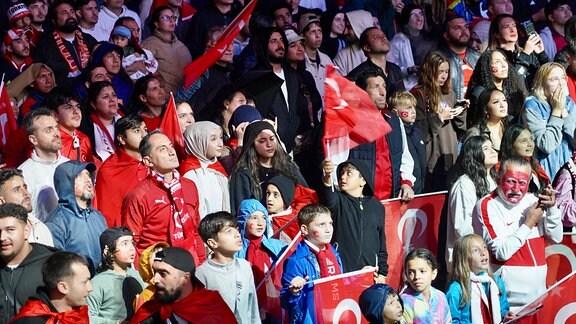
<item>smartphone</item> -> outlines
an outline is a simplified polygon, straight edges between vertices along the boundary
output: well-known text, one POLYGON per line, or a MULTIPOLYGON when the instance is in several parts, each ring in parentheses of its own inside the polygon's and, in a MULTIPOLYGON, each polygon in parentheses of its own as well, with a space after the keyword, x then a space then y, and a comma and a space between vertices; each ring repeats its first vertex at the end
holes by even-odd
POLYGON ((457 100, 455 104, 455 107, 466 107, 468 103, 468 100, 464 99, 460 100, 457 100))
POLYGON ((536 33, 536 31, 532 21, 524 21, 526 22, 522 22, 521 24, 523 27, 527 37, 528 37, 531 35, 536 33))

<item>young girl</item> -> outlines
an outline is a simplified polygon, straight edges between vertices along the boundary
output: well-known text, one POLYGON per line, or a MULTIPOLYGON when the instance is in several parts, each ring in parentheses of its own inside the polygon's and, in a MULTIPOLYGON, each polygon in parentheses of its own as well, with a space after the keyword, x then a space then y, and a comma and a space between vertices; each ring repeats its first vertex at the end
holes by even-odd
POLYGON ((416 116, 415 125, 422 131, 428 155, 427 176, 425 182, 425 192, 447 190, 446 178, 449 170, 454 164, 458 155, 458 138, 462 136, 466 130, 466 104, 460 104, 456 105, 455 96, 451 90, 450 81, 450 64, 445 55, 439 52, 434 51, 427 54, 419 74, 419 85, 411 91, 417 100, 416 107, 416 116))
POLYGON ((490 254, 484 241, 479 235, 469 234, 458 239, 454 246, 454 270, 452 274, 452 281, 449 286, 446 294, 452 317, 453 323, 500 323, 509 311, 509 305, 506 295, 504 282, 497 276, 493 275, 490 266, 490 254))
POLYGON ((490 139, 496 151, 499 152, 503 134, 508 125, 508 101, 504 92, 495 88, 490 88, 482 91, 478 99, 478 104, 477 106, 481 112, 476 125, 468 129, 465 138, 468 138, 472 136, 485 136, 490 139))
POLYGON ((122 48, 124 53, 124 56, 122 60, 122 66, 134 81, 148 74, 154 74, 158 68, 158 63, 151 52, 149 50, 141 48, 134 39, 130 30, 124 26, 118 26, 113 29, 110 39, 112 43, 122 48), (142 62, 143 66, 140 69, 132 67, 136 62, 142 62))
POLYGON ((201 121, 191 125, 184 131, 184 137, 187 156, 185 160, 180 164, 180 173, 185 177, 193 181, 198 188, 202 188, 199 192, 199 209, 200 217, 203 218, 208 214, 220 211, 230 211, 228 184, 228 175, 223 166, 219 163, 218 158, 222 155, 223 145, 221 127, 209 121, 201 121))
POLYGON ((93 289, 88 296, 89 313, 91 322, 98 323, 105 323, 114 321, 121 322, 130 318, 134 312, 131 306, 137 294, 139 294, 146 285, 141 278, 139 274, 132 266, 136 252, 134 244, 132 231, 123 226, 121 227, 114 227, 106 229, 100 236, 100 243, 102 251, 102 262, 98 270, 98 274, 91 280, 93 289), (129 290, 135 290, 133 295, 126 291, 128 281, 135 286, 130 285, 129 290), (130 306, 128 309, 126 305, 130 306))
POLYGON ((404 304, 404 311, 403 318, 407 323, 424 324, 451 323, 452 319, 450 313, 450 309, 444 293, 432 287, 431 284, 437 275, 437 262, 434 256, 429 250, 423 248, 419 248, 409 252, 404 261, 404 269, 408 287, 400 294, 404 304))

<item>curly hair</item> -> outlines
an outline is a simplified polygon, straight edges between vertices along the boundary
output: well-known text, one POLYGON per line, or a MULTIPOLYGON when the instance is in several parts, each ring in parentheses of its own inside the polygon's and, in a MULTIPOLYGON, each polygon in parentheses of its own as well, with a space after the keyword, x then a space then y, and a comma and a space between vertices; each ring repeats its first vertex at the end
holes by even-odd
POLYGON ((479 199, 490 192, 489 184, 487 178, 489 176, 496 182, 496 170, 491 167, 489 174, 487 171, 484 163, 485 157, 482 147, 489 139, 484 136, 472 136, 465 141, 462 147, 462 150, 457 159, 456 164, 458 168, 457 176, 467 175, 475 186, 476 196, 479 199))
POLYGON ((440 103, 440 98, 442 94, 448 94, 451 90, 450 79, 449 77, 441 87, 438 87, 437 82, 440 65, 444 63, 449 63, 449 62, 445 55, 438 51, 431 51, 426 56, 420 70, 421 72, 419 76, 419 84, 429 101, 429 109, 436 113, 438 112, 438 107, 440 103))
MULTIPOLYGON (((505 53, 500 49, 487 49, 479 58, 469 82, 466 98, 472 99, 474 95, 473 93, 478 86, 487 89, 495 87, 492 69, 492 56, 494 52, 500 52, 505 58, 508 65, 508 77, 503 80, 502 86, 502 90, 506 96, 509 104, 512 108, 514 116, 518 115, 522 109, 524 101, 527 95, 525 84, 520 78, 513 66, 509 61, 505 53)), ((469 116, 470 120, 478 121, 479 117, 478 114, 479 110, 477 105, 473 105, 475 109, 470 109, 468 113, 472 112, 473 116, 469 116)))

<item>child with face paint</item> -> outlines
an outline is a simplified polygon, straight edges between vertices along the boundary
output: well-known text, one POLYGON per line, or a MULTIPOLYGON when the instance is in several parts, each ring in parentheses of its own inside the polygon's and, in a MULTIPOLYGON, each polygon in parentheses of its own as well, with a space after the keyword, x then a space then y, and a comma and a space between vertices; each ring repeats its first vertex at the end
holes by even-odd
POLYGON ((278 238, 289 244, 300 230, 297 221, 297 214, 302 207, 309 204, 318 203, 318 196, 314 190, 296 184, 290 178, 280 175, 269 180, 266 185, 266 194, 265 205, 272 221, 272 227, 275 233, 282 229, 278 234, 278 238))
POLYGON ((303 207, 298 214, 298 221, 304 240, 299 243, 294 252, 284 263, 284 271, 282 277, 282 289, 280 295, 282 308, 288 310, 291 323, 316 323, 316 318, 314 306, 313 280, 331 276, 343 273, 342 261, 337 251, 330 243, 334 231, 332 218, 329 209, 319 204, 313 204, 303 207))
MULTIPOLYGON (((474 209, 472 223, 475 233, 481 236, 487 244, 490 253, 493 257, 490 261, 495 273, 501 277, 507 288, 507 295, 511 311, 516 312, 518 308, 533 300, 546 290, 546 276, 547 268, 545 254, 545 240, 559 243, 562 239, 562 226, 560 210, 556 206, 556 200, 550 186, 543 188, 538 196, 528 191, 531 174, 531 167, 528 161, 520 157, 513 157, 502 162, 497 178, 498 188, 480 200, 474 209)), ((536 322, 546 322, 543 318, 536 322)))
POLYGON ((413 174, 416 179, 412 188, 415 194, 420 194, 424 192, 424 181, 426 176, 427 158, 426 147, 422 131, 414 125, 416 118, 416 98, 410 93, 406 91, 399 91, 393 93, 390 97, 388 102, 389 108, 399 116, 403 123, 410 155, 412 156, 414 163, 413 174))
MULTIPOLYGON (((272 226, 270 217, 267 210, 258 200, 252 199, 248 199, 241 202, 237 215, 238 222, 240 233, 242 237, 242 249, 236 255, 237 258, 246 259, 251 265, 254 278, 254 283, 257 287, 263 279, 266 273, 278 258, 286 244, 280 240, 272 238, 272 226)), ((258 301, 265 301, 264 296, 259 296, 258 301)))

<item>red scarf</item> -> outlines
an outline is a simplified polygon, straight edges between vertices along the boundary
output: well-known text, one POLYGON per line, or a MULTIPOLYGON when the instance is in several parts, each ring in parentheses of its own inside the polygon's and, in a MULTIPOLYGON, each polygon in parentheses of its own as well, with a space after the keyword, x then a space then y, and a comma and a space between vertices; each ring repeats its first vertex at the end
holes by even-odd
MULTIPOLYGON (((94 124, 101 129, 101 131, 105 134, 105 138, 102 138, 102 142, 108 142, 110 146, 105 149, 112 154, 115 152, 114 140, 112 136, 106 127, 98 117, 95 112, 90 112, 90 117, 94 124)), ((96 137, 99 134, 95 134, 96 137)))
POLYGON ((130 321, 133 324, 139 323, 153 316, 154 314, 159 313, 162 321, 166 321, 173 312, 183 319, 191 323, 238 323, 233 313, 217 291, 210 291, 203 288, 196 289, 191 293, 180 300, 172 304, 163 304, 159 302, 154 298, 142 305, 130 321))
POLYGON ((173 215, 170 221, 169 236, 171 246, 181 247, 191 252, 197 265, 201 264, 197 253, 194 248, 195 247, 192 227, 194 225, 185 203, 179 172, 175 170, 172 172, 173 178, 171 182, 166 182, 163 176, 151 170, 150 178, 155 181, 158 186, 168 191, 168 197, 170 200, 174 217, 173 215))
POLYGON ((271 268, 271 262, 270 257, 262 244, 262 236, 257 238, 251 239, 249 238, 250 242, 247 251, 246 256, 246 260, 249 261, 252 266, 254 277, 254 281, 257 286, 260 283, 264 277, 266 272, 271 268))
POLYGON ((339 274, 343 273, 342 272, 338 263, 338 261, 330 245, 328 243, 325 248, 321 250, 315 251, 317 250, 311 248, 311 250, 315 255, 317 259, 320 269, 320 277, 323 278, 339 274))
POLYGON ((28 300, 24 306, 20 310, 20 312, 9 322, 12 323, 20 318, 31 317, 50 317, 46 322, 48 324, 68 324, 89 323, 88 306, 84 306, 65 312, 60 313, 51 311, 50 307, 41 301, 39 300, 28 300))
MULTIPOLYGON (((179 170, 180 174, 184 175, 188 171, 197 169, 201 168, 201 164, 197 157, 189 155, 186 155, 186 159, 183 160, 180 164, 179 170)), ((216 160, 216 162, 208 165, 207 168, 217 171, 226 177, 229 177, 226 171, 220 162, 216 160)))
POLYGON ((75 77, 81 74, 81 69, 86 68, 90 59, 90 53, 85 43, 84 43, 82 34, 79 30, 75 31, 76 41, 74 45, 76 49, 77 54, 81 64, 81 68, 78 67, 74 59, 66 47, 59 33, 54 30, 53 35, 61 55, 67 63, 69 67, 70 71, 68 74, 69 77, 75 77))

